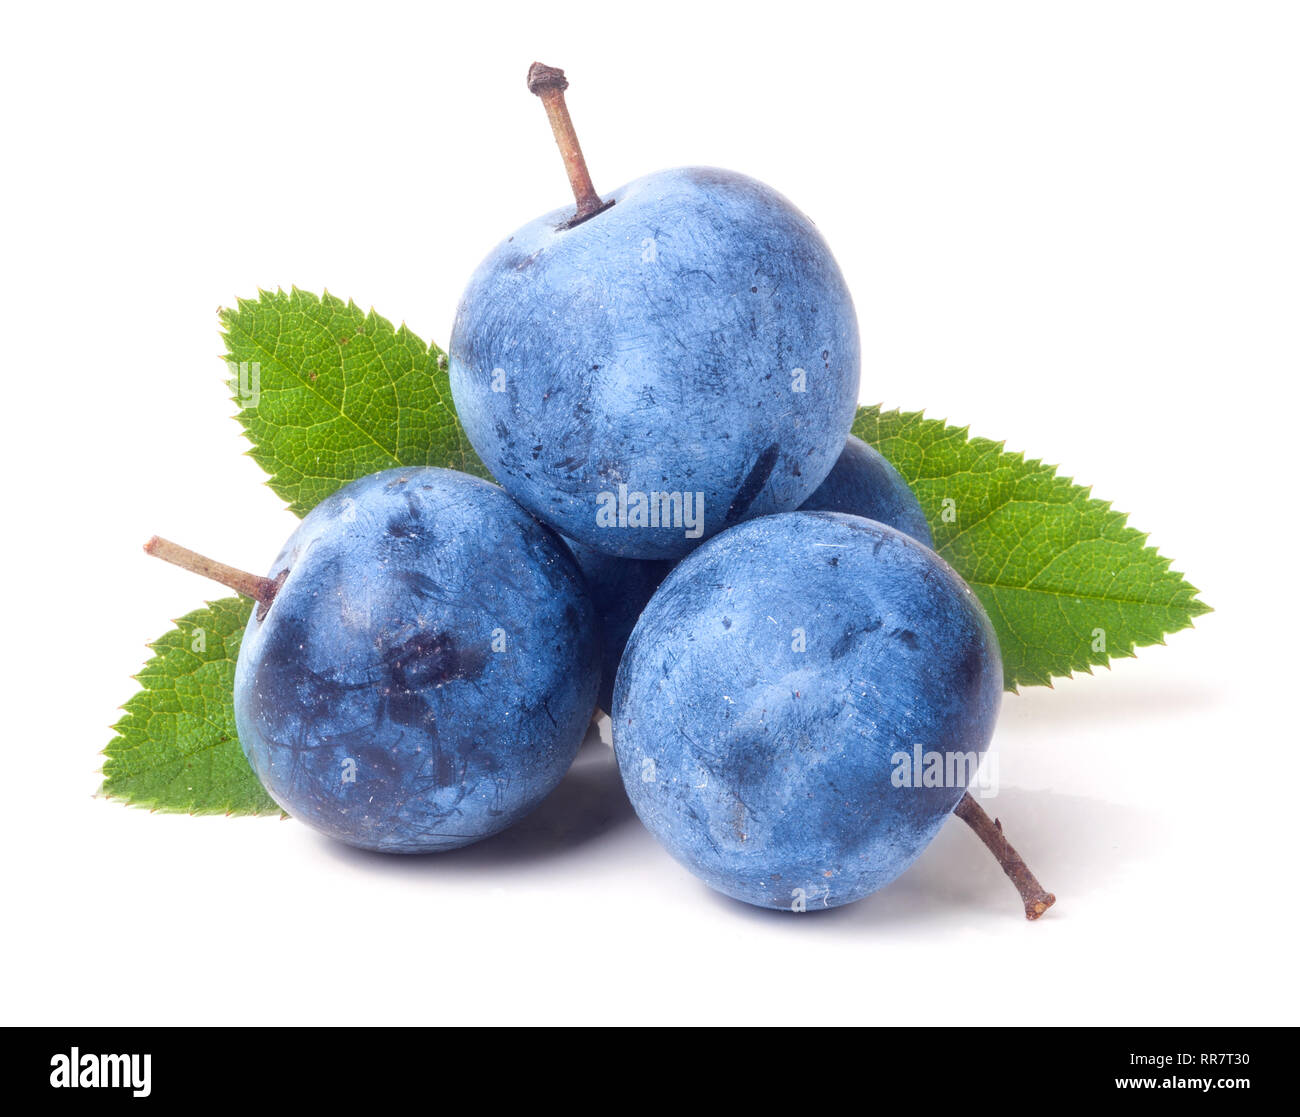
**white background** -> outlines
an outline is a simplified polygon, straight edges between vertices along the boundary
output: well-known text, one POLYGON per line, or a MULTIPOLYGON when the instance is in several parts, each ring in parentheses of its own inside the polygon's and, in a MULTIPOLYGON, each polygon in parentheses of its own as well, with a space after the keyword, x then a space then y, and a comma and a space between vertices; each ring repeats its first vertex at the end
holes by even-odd
POLYGON ((1295 420, 1300 281, 1299 22, 1294 5, 1257 3, 639 4, 400 5, 15 5, 0 42, 5 497, 2 1016, 6 1023, 815 1022, 1296 1023, 1295 420), (868 900, 823 916, 761 913, 710 893, 663 853, 629 812, 605 745, 593 742, 557 795, 516 831, 456 854, 399 860, 349 851, 292 822, 156 816, 95 798, 100 751, 152 637, 218 589, 142 556, 139 545, 155 530, 245 568, 264 569, 294 524, 247 456, 224 388, 215 310, 262 287, 326 288, 445 344, 461 284, 497 240, 569 196, 543 114, 522 80, 534 58, 567 68, 572 111, 599 188, 666 166, 708 162, 766 179, 812 216, 834 248, 856 298, 864 338, 862 401, 929 411, 1054 463, 1127 513, 1217 609, 1191 629, 1096 674, 1007 698, 996 738, 1003 788, 993 808, 1060 904, 1035 925, 974 837, 955 820, 902 879, 868 900))

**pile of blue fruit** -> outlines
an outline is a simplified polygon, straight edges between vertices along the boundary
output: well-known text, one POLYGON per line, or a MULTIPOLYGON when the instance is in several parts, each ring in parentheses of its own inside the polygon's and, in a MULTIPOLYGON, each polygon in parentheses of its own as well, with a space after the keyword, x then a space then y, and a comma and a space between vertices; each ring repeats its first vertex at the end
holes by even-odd
POLYGON ((737 173, 694 167, 647 175, 603 197, 594 190, 565 105, 563 71, 534 64, 528 86, 544 102, 578 203, 525 225, 495 248, 468 282, 448 349, 454 402, 469 439, 498 484, 439 467, 396 469, 355 480, 308 513, 263 578, 233 570, 155 538, 149 552, 218 578, 258 601, 239 649, 234 700, 240 744, 264 787, 285 812, 335 839, 370 850, 414 854, 454 849, 496 835, 536 807, 566 775, 594 715, 607 710, 621 779, 640 819, 667 851, 712 888, 754 905, 798 911, 845 905, 881 888, 906 870, 955 811, 987 841, 1036 918, 1053 902, 966 790, 994 728, 1004 681, 996 636, 976 596, 935 552, 921 507, 896 469, 850 431, 859 392, 859 337, 852 301, 839 267, 812 222, 773 189, 737 173), (966 758, 935 779, 899 778, 899 754, 966 758))

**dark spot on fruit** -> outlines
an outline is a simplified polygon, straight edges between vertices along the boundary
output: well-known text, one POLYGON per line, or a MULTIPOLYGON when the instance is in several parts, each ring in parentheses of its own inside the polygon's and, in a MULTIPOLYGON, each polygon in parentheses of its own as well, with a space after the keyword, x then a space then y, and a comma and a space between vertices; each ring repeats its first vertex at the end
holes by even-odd
POLYGON ((475 677, 482 672, 482 658, 462 653, 449 632, 421 632, 396 647, 388 649, 383 656, 395 688, 406 691, 440 686, 453 680, 475 677))
POLYGON ((416 521, 406 517, 400 517, 390 520, 387 526, 387 531, 390 536, 401 539, 415 539, 420 537, 422 533, 416 521))
POLYGON ((439 753, 436 760, 434 777, 437 785, 443 787, 449 787, 459 783, 459 772, 454 758, 446 753, 439 753))
POLYGON ((388 691, 388 713, 394 723, 410 728, 432 729, 435 719, 433 712, 419 694, 407 689, 397 689, 388 691))
POLYGON ((915 649, 918 645, 918 639, 916 633, 910 630, 903 629, 893 631, 890 635, 910 649, 915 649))
POLYGON ((883 621, 879 618, 872 618, 861 625, 848 625, 830 650, 831 659, 840 659, 851 650, 858 637, 873 632, 882 627, 883 621))
POLYGON ((976 639, 965 640, 965 653, 960 661, 956 666, 956 673, 959 684, 963 692, 969 691, 972 686, 980 677, 986 661, 985 650, 980 640, 976 639))

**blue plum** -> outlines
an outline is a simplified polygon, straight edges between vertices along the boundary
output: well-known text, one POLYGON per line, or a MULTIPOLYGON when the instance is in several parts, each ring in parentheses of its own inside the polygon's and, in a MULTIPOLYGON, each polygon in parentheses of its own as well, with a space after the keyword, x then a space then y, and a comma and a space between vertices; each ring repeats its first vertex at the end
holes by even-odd
POLYGON ((1003 681, 998 644, 980 603, 958 575, 926 546, 881 523, 839 513, 802 511, 754 520, 723 533, 681 561, 655 593, 629 639, 614 687, 613 734, 619 769, 638 816, 671 854, 709 886, 752 905, 798 910, 837 906, 859 899, 892 881, 917 857, 961 799, 995 728, 1003 681))
POLYGON ((858 437, 850 436, 839 458, 828 476, 808 500, 801 505, 801 510, 841 512, 879 521, 932 547, 933 539, 919 502, 903 477, 883 455, 858 437))
POLYGON ((628 559, 610 555, 566 537, 565 541, 584 575, 600 622, 602 637, 601 679, 596 706, 607 712, 611 709, 613 688, 618 666, 628 638, 642 611, 674 564, 666 561, 628 559))
POLYGON ((472 276, 459 306, 449 347, 452 394, 469 438, 492 473, 515 499, 566 536, 608 553, 641 559, 676 560, 712 534, 748 518, 797 509, 827 476, 844 447, 859 393, 859 338, 852 300, 829 248, 809 220, 773 189, 740 174, 692 166, 648 175, 612 192, 610 207, 574 225, 571 206, 535 220, 498 245, 472 276))
POLYGON ((235 711, 240 744, 266 790, 292 816, 341 841, 370 850, 416 853, 455 848, 499 832, 535 806, 561 780, 576 754, 593 709, 600 665, 596 615, 580 572, 560 540, 493 484, 443 468, 392 469, 354 482, 323 501, 302 521, 270 569, 280 584, 268 609, 256 609, 243 638, 236 670, 235 711))

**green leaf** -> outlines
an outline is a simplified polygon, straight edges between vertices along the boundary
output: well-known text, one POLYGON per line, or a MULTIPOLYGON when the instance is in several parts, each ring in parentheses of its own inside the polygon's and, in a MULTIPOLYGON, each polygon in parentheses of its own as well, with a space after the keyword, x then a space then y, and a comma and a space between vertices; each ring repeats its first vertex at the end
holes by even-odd
POLYGON ((983 602, 1000 640, 1007 689, 1025 685, 1050 685, 1051 679, 1134 654, 1135 647, 1163 643, 1163 636, 1189 626, 1193 617, 1210 611, 1190 584, 1153 548, 1146 546, 1146 535, 1126 525, 1126 516, 1090 495, 1090 490, 1056 474, 1056 468, 1005 450, 1002 445, 921 415, 863 406, 858 412, 852 432, 874 446, 902 473, 920 501, 934 535, 936 550, 963 576, 983 602))
POLYGON ((488 476, 463 431, 452 404, 445 354, 437 346, 425 344, 403 325, 396 329, 385 319, 326 293, 322 297, 297 290, 259 293, 258 300, 239 300, 235 309, 221 309, 231 388, 239 408, 238 417, 253 445, 251 455, 267 471, 271 488, 300 516, 338 488, 362 476, 396 466, 437 465, 488 476))
POLYGON ((236 657, 252 603, 239 597, 218 600, 181 618, 172 629, 150 646, 154 654, 137 677, 143 686, 124 706, 124 714, 114 727, 115 736, 106 748, 101 794, 151 809, 196 814, 218 813, 248 815, 280 813, 280 809, 264 791, 247 762, 237 740, 232 699, 236 657))

